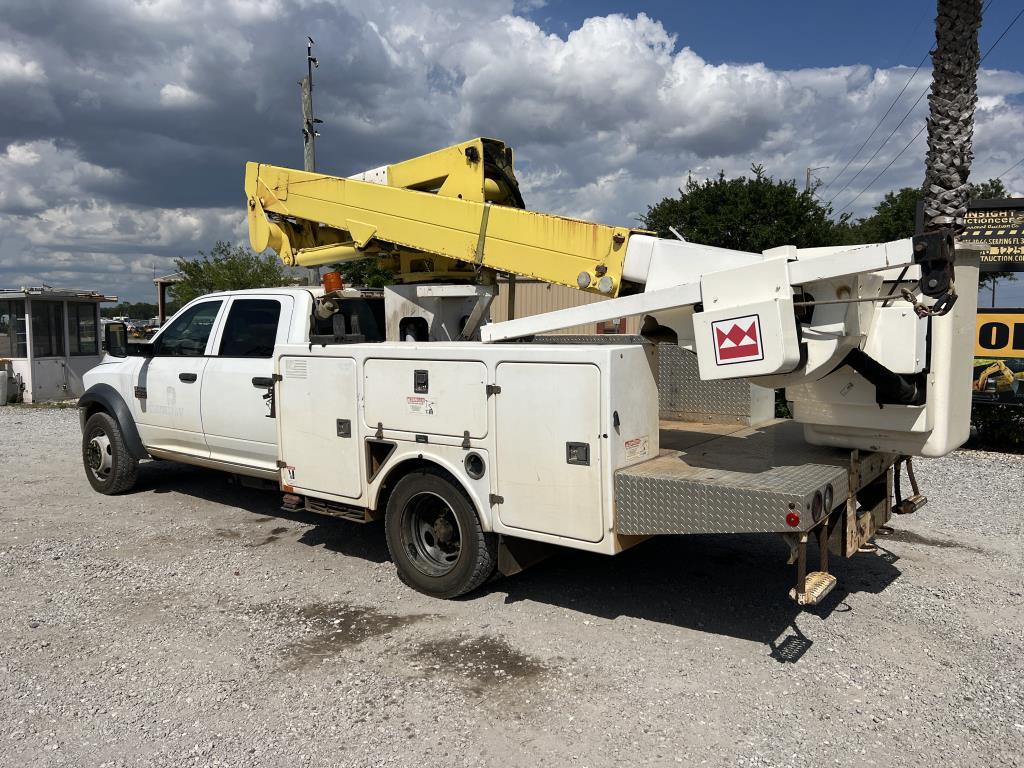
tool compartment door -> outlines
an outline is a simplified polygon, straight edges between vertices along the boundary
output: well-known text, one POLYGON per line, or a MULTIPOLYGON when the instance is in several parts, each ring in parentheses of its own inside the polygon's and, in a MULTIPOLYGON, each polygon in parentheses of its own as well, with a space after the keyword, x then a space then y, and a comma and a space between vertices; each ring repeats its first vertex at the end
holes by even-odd
POLYGON ((482 362, 408 359, 368 359, 364 364, 364 413, 367 427, 371 429, 382 423, 384 429, 431 435, 462 437, 466 431, 474 440, 487 436, 487 369, 482 362))
POLYGON ((356 361, 350 358, 281 356, 278 367, 282 378, 278 385, 277 417, 280 424, 280 456, 286 465, 281 471, 281 482, 299 491, 315 491, 356 499, 362 496, 361 448, 357 419, 356 361))
POLYGON ((495 460, 498 494, 503 499, 498 506, 498 518, 504 526, 591 542, 600 541, 604 535, 602 500, 601 379, 599 369, 591 364, 567 364, 502 362, 496 368, 496 382, 502 389, 495 399, 496 456, 495 460))

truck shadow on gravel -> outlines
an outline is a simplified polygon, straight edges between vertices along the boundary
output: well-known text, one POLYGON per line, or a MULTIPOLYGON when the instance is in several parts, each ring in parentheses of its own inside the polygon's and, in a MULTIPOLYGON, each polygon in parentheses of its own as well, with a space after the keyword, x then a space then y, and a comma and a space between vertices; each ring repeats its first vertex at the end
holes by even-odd
MULTIPOLYGON (((853 610, 844 600, 850 593, 880 593, 901 575, 891 554, 859 554, 849 560, 832 555, 829 568, 838 578, 837 586, 821 605, 801 610, 787 595, 795 580, 795 566, 786 566, 786 545, 767 535, 695 535, 657 537, 613 558, 569 550, 558 550, 550 559, 517 576, 493 582, 489 591, 506 594, 506 603, 527 600, 551 605, 611 621, 624 617, 670 625, 709 634, 723 635, 764 644, 777 661, 788 664, 798 661, 813 643, 795 624, 801 613, 824 621, 833 613, 853 610)), ((809 550, 810 563, 817 563, 818 551, 812 546, 809 550)))
MULTIPOLYGON (((253 530, 253 541, 244 542, 240 546, 259 547, 270 545, 279 540, 284 532, 281 522, 290 521, 313 527, 302 532, 298 539, 299 543, 378 563, 389 561, 389 555, 380 523, 358 524, 304 511, 287 512, 281 508, 281 492, 275 489, 262 489, 243 486, 231 476, 222 472, 171 462, 154 462, 142 465, 135 492, 177 493, 207 502, 224 505, 251 513, 252 517, 244 521, 255 526, 267 526, 266 530, 253 530)), ((243 538, 238 532, 220 528, 215 534, 222 538, 243 538)))
MULTIPOLYGON (((899 559, 883 549, 877 554, 859 554, 849 560, 832 554, 829 562, 839 584, 820 606, 801 610, 787 595, 795 580, 795 566, 786 566, 787 548, 772 535, 692 535, 656 537, 614 557, 558 548, 549 559, 516 576, 495 580, 482 590, 506 595, 505 602, 533 601, 611 621, 625 617, 762 643, 780 663, 796 663, 813 644, 795 624, 801 614, 825 620, 834 613, 853 610, 844 599, 851 593, 880 593, 901 574, 894 564, 899 559)), ((311 526, 298 537, 300 543, 377 563, 390 560, 381 525, 353 523, 311 513, 282 511, 277 491, 246 488, 217 471, 160 462, 143 467, 137 490, 159 493, 177 493, 250 512, 253 525, 267 526, 250 546, 272 545, 279 535, 271 530, 287 520, 311 526)), ((818 556, 813 542, 807 552, 812 568, 818 556)), ((463 598, 471 602, 480 591, 463 598)))

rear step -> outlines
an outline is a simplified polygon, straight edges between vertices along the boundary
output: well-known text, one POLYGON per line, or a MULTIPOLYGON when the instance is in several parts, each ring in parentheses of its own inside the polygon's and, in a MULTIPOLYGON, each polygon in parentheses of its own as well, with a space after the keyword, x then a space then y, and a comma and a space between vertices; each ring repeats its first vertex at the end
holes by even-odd
POLYGON ((806 574, 802 590, 798 586, 790 589, 790 597, 796 601, 798 605, 817 605, 826 596, 830 593, 837 583, 836 576, 822 571, 815 571, 806 574))
POLYGON ((916 512, 926 505, 927 501, 926 497, 920 494, 916 494, 897 503, 893 508, 893 512, 898 515, 911 514, 916 512))
POLYGON ((832 516, 828 515, 815 529, 801 533, 796 544, 795 559, 797 566, 797 578, 795 586, 789 591, 789 595, 799 606, 811 606, 819 604, 836 586, 837 578, 829 572, 829 538, 832 516), (818 541, 820 561, 819 570, 807 572, 807 543, 812 534, 818 541))

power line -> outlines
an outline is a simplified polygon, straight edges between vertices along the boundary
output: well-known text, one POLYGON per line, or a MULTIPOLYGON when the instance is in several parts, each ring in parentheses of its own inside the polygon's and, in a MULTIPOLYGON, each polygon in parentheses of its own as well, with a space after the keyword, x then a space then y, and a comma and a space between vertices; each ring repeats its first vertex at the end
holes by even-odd
MULTIPOLYGON (((881 126, 885 119, 895 106, 920 69, 929 53, 927 50, 911 76, 889 106, 884 114, 876 124, 867 138, 845 164, 840 172, 821 189, 822 194, 841 177, 881 126)), ((920 19, 911 32, 910 37, 917 31, 923 21, 929 17, 926 15, 920 19)), ((988 0, 983 9, 983 13, 994 0, 988 0)))
MULTIPOLYGON (((913 80, 931 51, 926 51, 911 77, 903 87, 866 139, 838 174, 824 187, 823 192, 842 176, 852 162, 859 154, 874 135, 913 80)), ((928 85, 919 96, 910 110, 891 133, 886 138, 865 164, 828 202, 829 205, 836 200, 856 179, 884 147, 909 116, 928 90, 928 85)), ((1019 13, 979 61, 979 65, 998 43, 1021 14, 1019 13)), ((982 8, 981 15, 985 14, 995 0, 988 0, 982 8)))
POLYGON ((1018 166, 1024 163, 1024 156, 1022 158, 1006 169, 1000 175, 995 178, 1001 179, 1013 170, 1018 166))
MULTIPOLYGON (((850 201, 841 209, 840 213, 850 208, 895 162, 914 142, 924 131, 927 127, 927 121, 897 155, 850 201)), ((984 61, 1024 13, 1024 8, 1022 8, 979 60, 979 66, 984 61)), ((874 158, 903 123, 910 114, 927 91, 927 86, 910 110, 886 139, 875 153, 854 177, 854 180, 874 158)), ((841 190, 829 201, 829 205, 843 191, 841 190)), ((983 12, 994 0, 990 0, 983 8, 983 12)), ((852 178, 846 186, 853 182, 852 178)))
POLYGON ((1022 8, 1011 21, 995 41, 984 54, 979 61, 979 66, 988 56, 1024 13, 1024 8, 1022 8))
POLYGON ((868 136, 860 146, 853 154, 842 168, 840 172, 821 190, 823 194, 836 180, 841 177, 875 134, 886 118, 891 112, 916 76, 928 55, 928 52, 926 52, 910 77, 893 100, 883 115, 878 121, 868 136))
POLYGON ((888 142, 906 121, 928 91, 929 87, 927 85, 904 116, 883 141, 871 156, 856 173, 828 202, 830 205, 846 189, 853 183, 878 155, 888 142))
POLYGON ((850 208, 856 201, 861 196, 883 175, 916 140, 924 131, 927 126, 927 122, 899 152, 852 200, 848 202, 840 212, 850 208))
MULTIPOLYGON (((931 51, 927 50, 917 66, 911 76, 889 106, 886 111, 876 124, 867 138, 845 164, 840 172, 822 188, 822 194, 843 175, 853 161, 860 153, 875 134, 886 118, 891 112, 913 80, 931 51)), ((995 0, 987 0, 981 11, 982 17, 995 0)), ((925 16, 920 20, 911 33, 911 37, 920 25, 929 16, 925 16)), ((830 204, 847 187, 843 187, 829 202, 830 204)), ((856 175, 845 185, 848 186, 858 176, 856 175)))

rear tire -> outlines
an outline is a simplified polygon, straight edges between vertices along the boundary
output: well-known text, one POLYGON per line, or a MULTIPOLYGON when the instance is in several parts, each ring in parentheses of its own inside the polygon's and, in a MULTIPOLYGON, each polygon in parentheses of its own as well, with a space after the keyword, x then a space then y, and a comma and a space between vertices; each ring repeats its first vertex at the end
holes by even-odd
POLYGON ((473 590, 489 579, 495 572, 497 561, 497 536, 483 531, 474 505, 465 492, 445 474, 438 470, 427 469, 411 473, 400 480, 390 495, 385 515, 385 530, 388 547, 399 577, 403 583, 424 594, 445 599, 457 597, 473 590))
POLYGON ((138 461, 127 449, 120 427, 115 419, 105 412, 97 412, 88 418, 83 431, 82 448, 83 463, 87 479, 95 490, 107 496, 122 493, 131 489, 137 480, 138 461))

